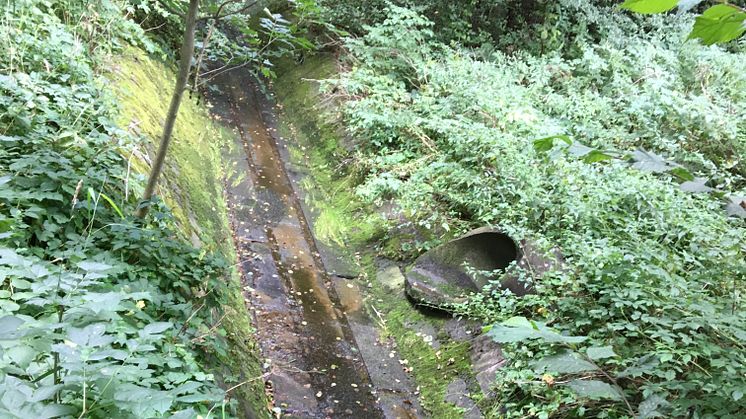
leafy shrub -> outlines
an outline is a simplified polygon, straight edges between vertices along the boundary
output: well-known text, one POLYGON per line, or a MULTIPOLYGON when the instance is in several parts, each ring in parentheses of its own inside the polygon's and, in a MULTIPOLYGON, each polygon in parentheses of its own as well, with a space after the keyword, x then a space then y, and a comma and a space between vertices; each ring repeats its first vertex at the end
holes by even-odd
POLYGON ((4 4, 0 37, 7 49, 0 62, 0 262, 0 417, 44 417, 67 416, 114 417, 193 416, 223 402, 224 394, 204 368, 201 352, 224 353, 226 349, 215 329, 225 295, 226 262, 220 256, 203 253, 182 242, 175 232, 171 216, 162 204, 145 222, 128 217, 135 204, 131 192, 135 180, 128 175, 127 161, 121 156, 138 140, 112 123, 114 106, 97 75, 97 63, 129 42, 146 43, 141 30, 123 18, 121 3, 105 1, 88 3, 26 0, 4 4))
MULTIPOLYGON (((527 53, 476 52, 437 45, 431 38, 431 24, 402 9, 389 8, 390 19, 350 45, 352 70, 330 84, 347 98, 344 121, 359 143, 356 166, 364 180, 357 192, 372 203, 394 199, 418 225, 435 230, 495 224, 518 239, 530 238, 546 249, 558 248, 565 257, 565 266, 536 279, 527 271, 522 276, 534 285, 535 293, 519 299, 512 294, 486 291, 461 308, 464 313, 492 324, 491 336, 504 343, 511 364, 499 371, 494 416, 529 416, 650 417, 659 416, 736 417, 746 409, 746 365, 743 360, 746 314, 739 308, 746 272, 743 221, 727 217, 717 196, 682 192, 675 174, 639 171, 624 160, 638 146, 675 157, 699 176, 710 176, 726 191, 743 185, 742 169, 728 160, 740 158, 729 150, 744 150, 742 104, 743 87, 742 55, 672 40, 657 32, 640 35, 633 25, 616 29, 619 37, 590 44, 581 41, 558 52, 537 56, 527 53), (567 133, 576 140, 570 148, 560 142, 533 140, 567 133), (404 43, 391 33, 428 42, 404 43), (723 75, 723 84, 708 75, 711 70, 723 75)), ((583 1, 579 8, 601 15, 605 10, 583 1)), ((685 22, 677 21, 665 30, 677 35, 685 22)))
POLYGON ((396 18, 396 13, 389 13, 397 7, 409 8, 429 18, 437 28, 439 37, 447 41, 453 40, 472 45, 495 40, 508 33, 517 26, 530 22, 537 22, 543 20, 545 7, 552 3, 539 0, 491 0, 487 1, 475 0, 456 2, 437 0, 379 0, 362 2, 351 0, 336 1, 320 0, 319 3, 325 12, 324 18, 355 34, 366 33, 366 26, 376 26, 391 18, 396 18))

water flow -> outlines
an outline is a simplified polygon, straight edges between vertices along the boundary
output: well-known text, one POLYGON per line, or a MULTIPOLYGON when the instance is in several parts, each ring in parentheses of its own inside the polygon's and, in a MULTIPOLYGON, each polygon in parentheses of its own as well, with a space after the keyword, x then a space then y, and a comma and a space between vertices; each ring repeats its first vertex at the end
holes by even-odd
POLYGON ((271 111, 255 84, 244 75, 235 73, 218 81, 222 94, 211 99, 215 111, 227 126, 237 130, 247 159, 235 153, 229 156, 239 171, 246 170, 249 179, 228 187, 233 216, 251 219, 233 219, 240 256, 249 256, 243 271, 253 277, 253 301, 259 338, 263 354, 273 363, 269 379, 274 386, 275 404, 291 415, 303 417, 340 417, 361 416, 367 418, 381 417, 367 371, 361 359, 346 318, 324 268, 273 137, 274 127, 268 126, 261 114, 271 111))

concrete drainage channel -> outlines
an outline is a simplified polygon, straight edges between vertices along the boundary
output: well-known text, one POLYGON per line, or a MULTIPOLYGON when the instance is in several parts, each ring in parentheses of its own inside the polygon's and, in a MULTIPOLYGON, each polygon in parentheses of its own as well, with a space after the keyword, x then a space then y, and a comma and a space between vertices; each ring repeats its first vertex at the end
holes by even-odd
POLYGON ((209 97, 215 115, 226 127, 237 132, 237 147, 225 155, 226 163, 233 166, 233 174, 228 181, 228 196, 237 248, 245 283, 250 285, 247 297, 254 312, 255 324, 263 356, 267 359, 266 380, 271 387, 277 412, 286 417, 322 418, 329 417, 401 418, 420 417, 420 409, 410 379, 395 362, 389 362, 387 348, 380 342, 375 324, 363 309, 359 285, 350 275, 337 276, 329 274, 309 227, 307 218, 289 174, 292 170, 286 152, 281 153, 272 124, 274 117, 272 108, 249 75, 234 71, 217 81, 220 92, 209 97))

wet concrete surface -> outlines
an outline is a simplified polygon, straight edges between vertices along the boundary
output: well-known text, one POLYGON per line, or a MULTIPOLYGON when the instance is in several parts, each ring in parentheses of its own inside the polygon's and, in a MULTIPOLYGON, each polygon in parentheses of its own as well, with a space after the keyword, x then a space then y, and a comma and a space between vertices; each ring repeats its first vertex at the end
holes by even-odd
POLYGON ((310 418, 363 416, 373 418, 382 417, 368 375, 346 318, 338 309, 338 299, 319 257, 302 211, 277 150, 272 134, 273 128, 266 124, 262 114, 268 107, 250 76, 233 73, 215 83, 223 91, 209 98, 214 112, 225 126, 237 131, 240 144, 225 156, 234 169, 228 184, 228 197, 242 271, 252 291, 248 297, 254 310, 255 324, 263 354, 268 360, 269 378, 275 403, 286 416, 310 418))
POLYGON ((231 167, 226 189, 240 265, 263 356, 267 359, 268 384, 276 407, 281 410, 283 417, 322 418, 354 417, 367 418, 401 418, 420 417, 421 408, 412 390, 413 384, 394 359, 388 360, 387 342, 381 342, 377 328, 366 312, 355 271, 326 267, 325 262, 336 255, 327 249, 322 253, 312 235, 307 212, 293 184, 303 172, 290 166, 286 143, 275 134, 272 108, 249 75, 234 72, 215 81, 219 91, 208 95, 213 114, 225 127, 236 131, 237 145, 224 153, 225 163, 231 167), (340 273, 343 278, 329 273, 340 273))

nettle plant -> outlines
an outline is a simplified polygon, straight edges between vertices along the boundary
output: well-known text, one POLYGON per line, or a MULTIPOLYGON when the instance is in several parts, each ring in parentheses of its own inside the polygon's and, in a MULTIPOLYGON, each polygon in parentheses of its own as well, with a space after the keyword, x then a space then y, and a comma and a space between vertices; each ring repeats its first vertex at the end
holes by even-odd
POLYGON ((23 0, 4 4, 0 21, 0 42, 7 46, 0 63, 0 417, 148 417, 172 415, 189 418, 224 405, 224 393, 204 370, 204 353, 226 353, 219 326, 228 266, 222 258, 197 250, 182 241, 166 208, 160 202, 149 218, 140 221, 127 216, 136 206, 132 192, 142 187, 128 173, 125 155, 137 140, 113 124, 114 107, 96 74, 96 65, 130 38, 145 42, 141 29, 124 21, 120 2, 95 2, 82 7, 80 2, 23 0), (120 28, 116 38, 109 28, 120 28))
MULTIPOLYGON (((737 192, 742 180, 725 158, 697 151, 694 125, 674 109, 658 108, 652 116, 619 109, 619 104, 630 103, 643 110, 648 102, 659 103, 662 90, 670 89, 689 114, 708 120, 705 110, 694 110, 703 98, 662 74, 642 78, 633 61, 638 55, 678 78, 693 77, 677 60, 705 65, 694 57, 713 57, 737 67, 742 56, 689 43, 658 43, 660 32, 641 34, 632 23, 614 32, 615 39, 601 40, 598 48, 581 43, 566 50, 586 51, 580 59, 517 53, 477 52, 438 45, 432 38, 430 25, 404 9, 391 9, 392 18, 351 45, 351 70, 334 83, 337 94, 346 95, 345 122, 359 143, 356 165, 363 180, 357 193, 370 202, 393 200, 425 231, 461 230, 487 224, 497 226, 517 239, 529 238, 547 249, 557 248, 564 256, 565 265, 536 279, 527 271, 521 275, 534 284, 534 293, 521 297, 489 288, 461 308, 463 314, 483 320, 492 339, 502 343, 509 363, 497 373, 495 399, 483 401, 485 410, 498 417, 739 417, 746 409, 746 366, 744 362, 746 319, 742 306, 746 269, 746 229, 741 218, 729 215, 719 196, 737 192), (685 180, 709 175, 720 180, 711 194, 692 193, 685 180), (692 138, 666 135, 682 125, 691 126, 692 138), (677 156, 690 156, 684 165, 664 159, 672 149, 677 156), (644 45, 646 53, 623 45, 644 45), (406 42, 388 33, 422 41, 406 42), (617 138, 604 134, 605 128, 619 134, 617 138)), ((712 93, 707 105, 728 112, 728 98, 743 97, 723 85, 709 90, 706 78, 701 86, 712 93)), ((728 141, 743 146, 743 127, 736 123, 711 127, 736 131, 728 141)), ((607 9, 587 3, 582 7, 592 16, 606 16, 607 9)), ((668 29, 684 27, 677 21, 668 29)))

